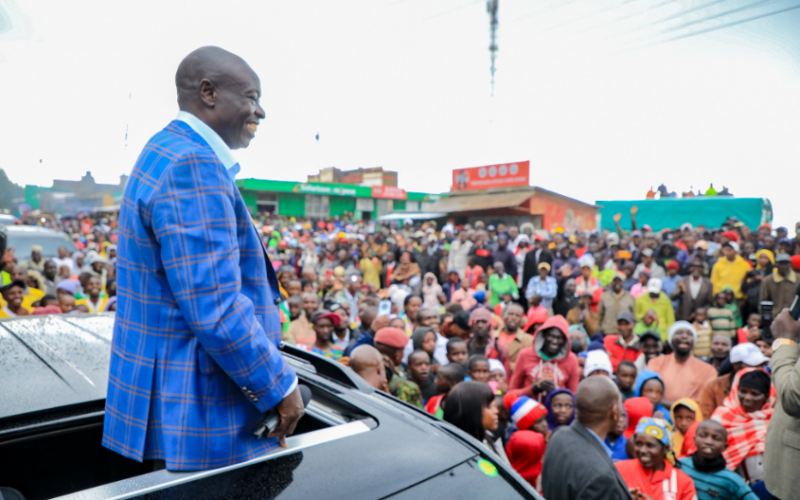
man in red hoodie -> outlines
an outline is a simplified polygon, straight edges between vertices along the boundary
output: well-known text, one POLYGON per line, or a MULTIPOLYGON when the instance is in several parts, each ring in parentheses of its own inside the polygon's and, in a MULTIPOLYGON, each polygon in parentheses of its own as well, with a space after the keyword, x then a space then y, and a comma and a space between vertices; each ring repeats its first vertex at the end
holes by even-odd
POLYGON ((575 392, 580 379, 580 371, 576 355, 571 352, 567 321, 559 314, 548 319, 534 334, 533 345, 520 350, 516 362, 515 368, 509 386, 510 392, 517 394, 541 399, 550 391, 557 388, 565 388, 575 392))
POLYGON ((604 346, 612 363, 612 367, 615 372, 620 362, 624 360, 635 362, 638 357, 641 353, 641 348, 639 344, 639 337, 633 334, 633 329, 636 323, 635 315, 628 311, 622 311, 617 316, 617 326, 619 335, 609 335, 604 338, 604 346))

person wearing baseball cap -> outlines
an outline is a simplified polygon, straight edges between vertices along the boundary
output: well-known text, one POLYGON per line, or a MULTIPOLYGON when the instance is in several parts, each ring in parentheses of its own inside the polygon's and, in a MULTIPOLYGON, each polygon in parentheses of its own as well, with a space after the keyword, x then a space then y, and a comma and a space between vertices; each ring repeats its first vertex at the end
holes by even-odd
POLYGON ((655 262, 653 249, 649 248, 646 248, 641 251, 641 262, 637 267, 633 275, 638 278, 640 272, 644 270, 648 271, 651 278, 663 279, 666 275, 665 269, 655 262))
POLYGON ((776 315, 785 308, 790 308, 796 294, 798 277, 791 265, 791 256, 786 253, 779 253, 775 258, 776 265, 771 275, 767 276, 762 282, 759 301, 759 311, 761 301, 772 301, 774 314, 776 315))
POLYGON ((647 284, 647 293, 639 296, 636 300, 636 305, 635 309, 637 318, 642 319, 649 310, 654 310, 657 314, 659 330, 662 336, 662 340, 667 340, 667 333, 669 328, 675 321, 675 315, 672 303, 665 293, 662 290, 662 280, 658 278, 651 278, 647 284))
POLYGON ((616 315, 618 335, 606 335, 603 341, 606 350, 609 356, 612 368, 615 372, 621 361, 625 360, 635 362, 641 353, 640 338, 634 335, 633 331, 636 321, 634 314, 627 310, 623 310, 616 315))
POLYGON ((667 340, 673 349, 673 353, 651 359, 648 363, 647 368, 659 374, 665 383, 664 405, 669 408, 676 400, 686 397, 691 399, 698 400, 705 385, 717 377, 717 372, 714 367, 693 356, 692 352, 697 338, 697 333, 693 325, 685 321, 677 321, 669 328, 667 340))

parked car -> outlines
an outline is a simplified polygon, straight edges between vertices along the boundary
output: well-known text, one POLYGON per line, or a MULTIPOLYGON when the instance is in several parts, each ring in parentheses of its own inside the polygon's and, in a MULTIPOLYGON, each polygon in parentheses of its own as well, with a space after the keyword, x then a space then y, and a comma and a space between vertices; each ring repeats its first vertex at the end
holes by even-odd
POLYGON ((60 231, 38 226, 14 225, 6 225, 5 229, 7 236, 7 247, 14 248, 16 257, 21 261, 27 260, 30 256, 30 250, 32 245, 41 245, 43 249, 42 254, 43 258, 48 259, 58 256, 58 248, 62 246, 66 248, 71 254, 77 250, 76 245, 68 235, 60 231))
POLYGON ((72 500, 103 499, 290 499, 392 499, 465 498, 542 499, 524 480, 477 441, 456 428, 373 388, 348 368, 292 346, 282 347, 283 354, 296 370, 301 383, 311 388, 312 398, 294 436, 287 439, 288 447, 240 464, 207 471, 187 472, 154 471, 153 462, 138 463, 101 447, 103 416, 114 315, 43 316, 0 320, 0 490, 10 498, 15 489, 24 499, 35 500, 55 497, 72 500))

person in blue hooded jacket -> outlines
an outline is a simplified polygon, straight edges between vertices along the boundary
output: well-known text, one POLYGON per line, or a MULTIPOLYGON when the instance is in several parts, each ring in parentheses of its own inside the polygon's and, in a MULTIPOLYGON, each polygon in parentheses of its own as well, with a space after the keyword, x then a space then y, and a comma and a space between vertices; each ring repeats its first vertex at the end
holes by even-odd
POLYGON ((669 409, 661 404, 664 395, 665 385, 662 379, 656 372, 649 370, 643 370, 637 378, 634 393, 634 397, 647 397, 653 405, 653 417, 657 418, 661 418, 672 424, 672 422, 669 409))

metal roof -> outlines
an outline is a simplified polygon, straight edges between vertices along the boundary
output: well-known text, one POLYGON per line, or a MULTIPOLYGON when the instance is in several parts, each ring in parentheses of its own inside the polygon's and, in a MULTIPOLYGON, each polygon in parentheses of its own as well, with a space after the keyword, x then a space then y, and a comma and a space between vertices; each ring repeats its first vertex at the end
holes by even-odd
POLYGON ((529 191, 486 194, 464 195, 450 197, 441 199, 434 203, 429 208, 431 212, 445 212, 449 213, 506 208, 517 208, 533 196, 534 192, 530 190, 529 191))

